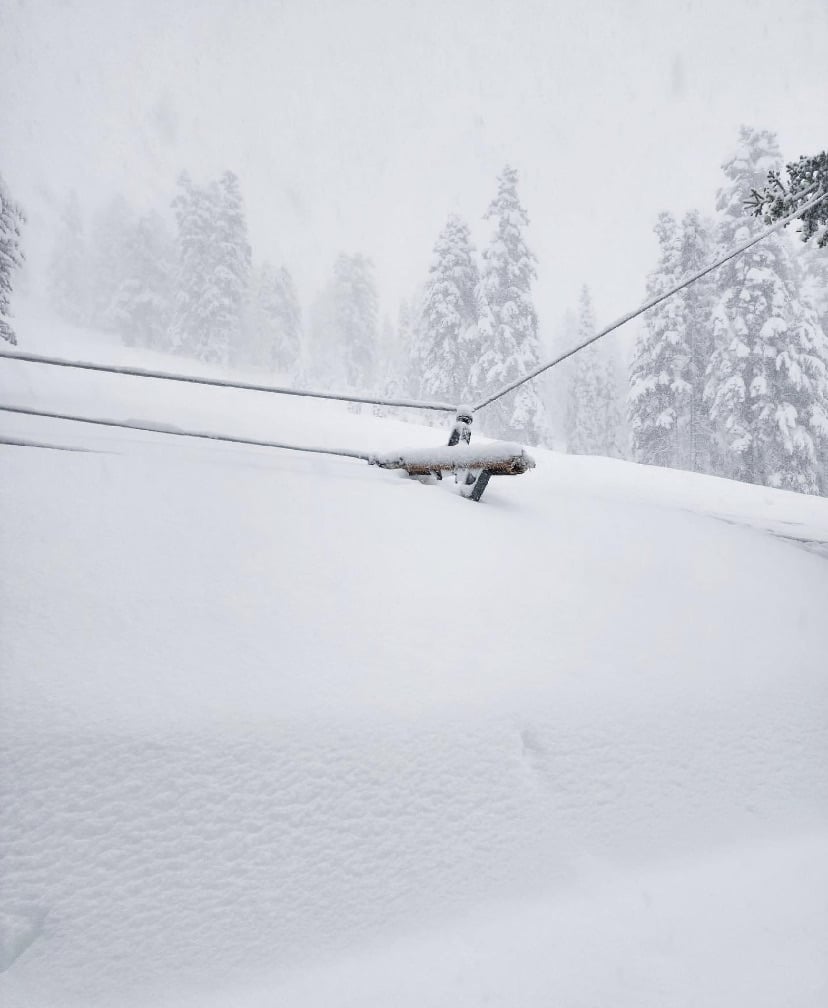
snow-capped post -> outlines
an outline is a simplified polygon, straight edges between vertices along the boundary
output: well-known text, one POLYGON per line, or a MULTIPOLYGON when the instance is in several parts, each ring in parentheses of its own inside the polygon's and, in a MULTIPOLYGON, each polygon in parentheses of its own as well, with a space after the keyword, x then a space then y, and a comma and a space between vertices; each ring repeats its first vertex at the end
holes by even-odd
MULTIPOLYGON (((470 407, 463 405, 458 407, 456 417, 448 442, 449 448, 460 444, 470 445, 471 431, 471 425, 473 421, 473 412, 470 407)), ((455 469, 455 481, 461 488, 461 494, 470 495, 464 488, 473 486, 482 480, 479 495, 474 499, 479 500, 488 481, 488 475, 484 480, 482 470, 470 470, 465 468, 455 469)), ((442 478, 438 472, 438 479, 442 478)))
POLYGON ((454 446, 461 442, 469 445, 471 436, 471 425, 473 422, 473 413, 472 408, 464 405, 457 408, 456 418, 448 441, 448 446, 454 446))

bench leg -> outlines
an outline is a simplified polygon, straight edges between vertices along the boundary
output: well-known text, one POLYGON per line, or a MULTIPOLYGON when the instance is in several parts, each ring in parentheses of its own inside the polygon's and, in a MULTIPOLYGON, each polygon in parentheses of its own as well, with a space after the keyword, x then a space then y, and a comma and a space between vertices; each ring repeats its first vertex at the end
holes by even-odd
POLYGON ((490 471, 484 469, 475 474, 468 474, 473 477, 468 484, 461 487, 461 494, 465 497, 476 502, 480 500, 485 490, 491 476, 490 471))

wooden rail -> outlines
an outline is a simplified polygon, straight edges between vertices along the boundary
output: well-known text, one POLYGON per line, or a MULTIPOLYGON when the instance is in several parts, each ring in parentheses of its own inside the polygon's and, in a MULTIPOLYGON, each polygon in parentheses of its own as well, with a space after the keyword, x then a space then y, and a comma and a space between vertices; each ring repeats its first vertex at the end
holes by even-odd
POLYGON ((436 476, 439 480, 446 471, 454 473, 463 496, 476 501, 480 500, 491 476, 511 476, 524 474, 535 466, 535 462, 521 446, 506 442, 493 442, 487 445, 473 447, 465 443, 428 449, 410 449, 399 452, 370 456, 369 463, 383 468, 404 470, 410 476, 436 476))

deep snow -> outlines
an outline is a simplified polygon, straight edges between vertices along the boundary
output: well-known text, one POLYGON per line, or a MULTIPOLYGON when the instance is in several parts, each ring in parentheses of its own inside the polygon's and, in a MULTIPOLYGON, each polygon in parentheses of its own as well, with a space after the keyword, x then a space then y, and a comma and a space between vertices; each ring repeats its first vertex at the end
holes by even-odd
MULTIPOLYGON (((481 505, 462 500, 450 482, 430 487, 359 463, 0 415, 0 437, 93 449, 84 453, 0 445, 1 747, 0 1001, 11 1008, 358 1006, 727 1006, 822 1008, 828 998, 828 704, 826 627, 828 502, 704 477, 533 450, 536 471, 492 482, 481 505)), ((378 451, 441 443, 446 431, 350 413, 345 407, 0 362, 0 401, 378 451)), ((20 344, 45 352, 137 361, 138 354, 24 318, 20 344)))

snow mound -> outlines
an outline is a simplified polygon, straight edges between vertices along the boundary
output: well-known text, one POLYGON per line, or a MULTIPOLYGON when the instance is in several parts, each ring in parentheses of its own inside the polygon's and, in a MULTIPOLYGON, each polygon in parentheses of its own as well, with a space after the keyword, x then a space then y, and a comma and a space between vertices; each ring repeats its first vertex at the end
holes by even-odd
MULTIPOLYGON (((828 542, 828 502, 617 462, 534 452, 538 467, 523 479, 494 481, 482 504, 357 462, 4 417, 4 437, 94 450, 62 453, 18 444, 0 444, 0 614, 0 855, 0 903, 5 913, 0 1001, 9 1008, 360 1006, 611 1004, 624 1008, 823 1006, 828 987, 824 958, 828 769, 828 691, 826 685, 828 563, 813 550, 828 542)), ((84 375, 72 383, 11 363, 0 377, 4 399, 227 431, 354 441, 372 453, 441 443, 445 433, 314 404, 84 375)))

